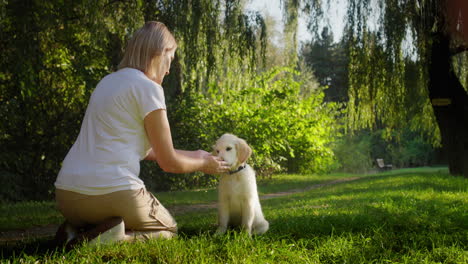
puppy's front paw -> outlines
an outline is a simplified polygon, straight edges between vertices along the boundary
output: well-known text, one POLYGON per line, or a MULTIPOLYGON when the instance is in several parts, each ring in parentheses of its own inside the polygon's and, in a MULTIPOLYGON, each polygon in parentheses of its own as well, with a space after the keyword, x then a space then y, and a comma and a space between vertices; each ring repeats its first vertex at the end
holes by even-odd
POLYGON ((226 231, 228 229, 225 227, 221 227, 222 226, 218 227, 218 228, 215 234, 217 236, 223 235, 226 231))
POLYGON ((243 228, 242 231, 244 233, 249 237, 253 236, 252 235, 252 234, 251 230, 247 228, 243 228))

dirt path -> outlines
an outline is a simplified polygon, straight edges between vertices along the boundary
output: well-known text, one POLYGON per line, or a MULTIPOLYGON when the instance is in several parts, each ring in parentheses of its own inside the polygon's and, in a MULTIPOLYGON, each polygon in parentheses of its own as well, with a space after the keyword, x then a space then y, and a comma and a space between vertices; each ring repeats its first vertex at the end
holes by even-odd
MULTIPOLYGON (((12 230, 0 232, 0 243, 12 242, 16 242, 27 239, 44 238, 49 237, 53 237, 59 225, 51 224, 51 225, 36 227, 31 228, 22 230, 12 230)), ((312 185, 305 188, 293 189, 286 191, 282 192, 272 193, 260 196, 260 199, 263 200, 290 195, 296 193, 305 192, 310 190, 317 189, 323 187, 356 180, 361 178, 359 177, 352 177, 348 178, 340 179, 324 183, 312 185)), ((176 216, 186 213, 198 211, 211 209, 215 209, 218 203, 214 202, 213 203, 186 205, 172 206, 167 208, 172 214, 176 216)))

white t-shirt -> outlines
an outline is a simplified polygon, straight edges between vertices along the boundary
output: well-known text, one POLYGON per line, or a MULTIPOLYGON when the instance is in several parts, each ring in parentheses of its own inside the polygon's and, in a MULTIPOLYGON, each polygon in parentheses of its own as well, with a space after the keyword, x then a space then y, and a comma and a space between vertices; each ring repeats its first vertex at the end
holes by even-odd
POLYGON ((137 69, 125 68, 106 76, 100 81, 91 96, 80 131, 77 139, 65 158, 55 184, 55 188, 91 195, 100 195, 122 190, 130 190, 143 188, 145 183, 138 177, 140 170, 139 162, 145 158, 151 148, 144 127, 144 119, 147 114, 158 109, 166 109, 163 88, 137 69))

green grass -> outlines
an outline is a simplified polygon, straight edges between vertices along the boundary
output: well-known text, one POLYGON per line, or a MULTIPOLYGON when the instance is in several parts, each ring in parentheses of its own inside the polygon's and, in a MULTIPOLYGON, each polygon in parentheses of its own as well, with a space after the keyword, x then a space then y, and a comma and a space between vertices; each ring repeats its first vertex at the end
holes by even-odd
MULTIPOLYGON (((146 243, 123 243, 111 246, 92 248, 85 246, 69 252, 48 249, 45 241, 29 241, 22 245, 2 250, 3 256, 13 263, 33 263, 37 262, 58 263, 78 262, 83 263, 125 262, 140 263, 468 263, 467 244, 468 232, 467 197, 468 179, 450 176, 445 170, 425 168, 426 169, 399 170, 367 176, 355 181, 316 189, 303 193, 262 201, 263 210, 270 223, 270 230, 263 236, 249 238, 245 234, 233 231, 222 237, 213 236, 216 226, 216 210, 184 214, 176 217, 180 230, 180 236, 176 239, 165 241, 150 241, 146 243)), ((199 199, 200 192, 191 192, 194 199, 210 201, 209 195, 199 199)), ((264 185, 265 190, 274 190, 279 184, 264 185)), ((356 175, 331 175, 327 180, 356 175)), ((299 187, 304 187, 307 177, 301 176, 299 187)), ((318 176, 311 176, 309 184, 318 176)), ((289 187, 295 184, 282 182, 289 187)), ((178 200, 184 203, 188 198, 178 200)))
MULTIPOLYGON (((0 203, 0 231, 19 229, 23 229, 50 224, 59 224, 63 222, 63 218, 57 210, 53 201, 44 201, 42 202, 22 202, 11 204, 0 203)), ((304 187, 341 178, 351 177, 349 174, 313 175, 299 175, 294 174, 290 175, 276 175, 270 180, 259 181, 258 185, 259 195, 304 187)), ((217 201, 217 190, 214 188, 208 189, 189 191, 161 192, 154 194, 166 207, 177 205, 186 205, 215 202, 217 201)))

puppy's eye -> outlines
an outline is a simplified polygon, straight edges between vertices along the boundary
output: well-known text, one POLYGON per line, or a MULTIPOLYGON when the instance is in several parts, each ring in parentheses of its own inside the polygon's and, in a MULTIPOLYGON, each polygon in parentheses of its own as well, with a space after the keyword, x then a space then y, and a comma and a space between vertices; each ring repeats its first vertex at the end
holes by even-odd
POLYGON ((226 150, 226 151, 230 151, 232 148, 231 147, 227 147, 226 150))
POLYGON ((219 154, 220 151, 218 150, 215 151, 219 154))

